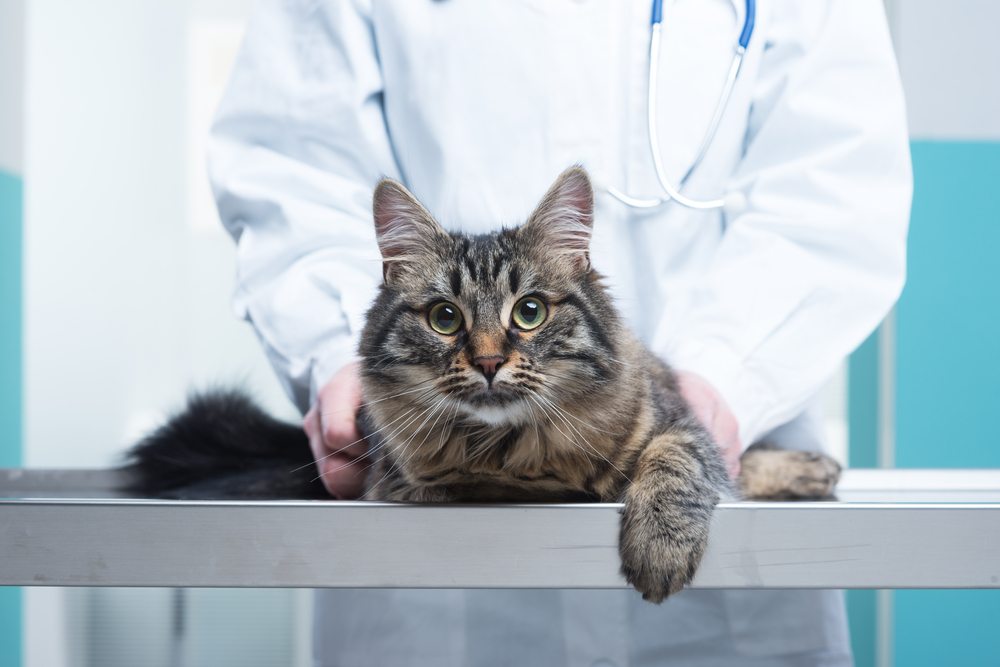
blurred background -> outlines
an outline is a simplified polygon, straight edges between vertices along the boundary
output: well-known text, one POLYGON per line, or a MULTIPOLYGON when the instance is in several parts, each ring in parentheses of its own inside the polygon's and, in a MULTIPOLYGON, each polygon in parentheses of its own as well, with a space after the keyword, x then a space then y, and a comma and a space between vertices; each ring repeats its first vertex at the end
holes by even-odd
MULTIPOLYGON (((217 221, 204 167, 205 135, 253 3, 248 0, 91 0, 83 4, 52 0, 0 0, 0 467, 103 467, 116 464, 125 446, 176 406, 188 388, 228 382, 246 383, 272 411, 295 418, 249 328, 230 313, 234 263, 232 244, 217 221)), ((993 422, 1000 402, 1000 286, 996 257, 1000 251, 1000 54, 994 45, 1000 5, 982 0, 886 2, 908 101, 915 179, 908 285, 895 312, 852 357, 828 390, 828 438, 835 453, 854 467, 1000 467, 1000 447, 993 422)), ((60 589, 0 589, 0 667, 58 667, 73 665, 309 665, 310 599, 307 591, 272 590, 60 589)), ((1000 591, 853 591, 847 595, 858 665, 995 665, 1000 655, 1000 591)))

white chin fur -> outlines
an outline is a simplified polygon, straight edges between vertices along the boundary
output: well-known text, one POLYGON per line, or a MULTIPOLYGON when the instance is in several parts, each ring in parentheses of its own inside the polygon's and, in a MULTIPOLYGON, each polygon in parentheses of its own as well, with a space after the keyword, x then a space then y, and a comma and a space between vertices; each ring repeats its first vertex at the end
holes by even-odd
POLYGON ((464 411, 471 417, 487 425, 496 426, 515 425, 525 423, 530 415, 525 405, 520 400, 504 406, 484 406, 480 407, 470 406, 463 406, 464 411))

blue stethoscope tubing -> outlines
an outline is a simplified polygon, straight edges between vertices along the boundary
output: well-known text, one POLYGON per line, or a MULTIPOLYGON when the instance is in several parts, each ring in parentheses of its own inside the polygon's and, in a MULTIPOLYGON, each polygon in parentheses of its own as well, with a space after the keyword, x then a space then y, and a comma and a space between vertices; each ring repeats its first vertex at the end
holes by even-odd
POLYGON ((652 5, 649 54, 647 98, 647 122, 649 146, 655 174, 666 197, 644 198, 632 197, 611 186, 606 190, 616 199, 628 206, 636 208, 655 208, 669 201, 673 201, 688 208, 701 210, 722 208, 731 203, 731 196, 708 200, 701 200, 684 195, 681 190, 690 176, 701 163, 716 134, 723 115, 728 105, 754 29, 756 14, 756 0, 745 0, 745 9, 743 25, 734 48, 734 53, 724 86, 707 129, 694 159, 677 186, 673 185, 667 177, 660 153, 657 116, 657 107, 661 34, 663 15, 663 0, 653 0, 652 5))

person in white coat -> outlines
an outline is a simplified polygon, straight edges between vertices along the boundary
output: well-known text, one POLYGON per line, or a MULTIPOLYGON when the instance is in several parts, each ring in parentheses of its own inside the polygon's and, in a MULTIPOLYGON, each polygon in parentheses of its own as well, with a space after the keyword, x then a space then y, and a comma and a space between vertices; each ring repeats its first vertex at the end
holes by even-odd
MULTIPOLYGON (((401 179, 447 228, 479 232, 522 221, 557 174, 570 164, 582 163, 599 183, 643 199, 665 196, 651 161, 647 111, 650 6, 648 0, 271 0, 257 8, 212 130, 210 169, 221 218, 238 244, 237 312, 252 323, 291 399, 307 414, 305 425, 318 458, 356 438, 350 416, 359 399, 354 361, 362 320, 381 275, 371 218, 371 189, 382 175, 401 179)), ((734 469, 741 447, 765 439, 798 449, 822 447, 815 407, 817 394, 851 350, 873 331, 899 295, 905 275, 905 242, 912 185, 902 92, 882 6, 874 0, 759 0, 677 0, 664 8, 654 122, 664 175, 695 199, 724 198, 722 208, 690 209, 674 201, 633 209, 601 190, 597 203, 591 262, 607 278, 624 318, 649 346, 684 374, 686 394, 719 441, 734 469), (754 4, 754 28, 727 105, 701 159, 699 152, 732 65, 734 45, 754 4)), ((851 663, 842 595, 832 591, 686 591, 656 607, 630 591, 442 591, 360 590, 319 592, 315 632, 317 665, 846 665, 851 663)), ((360 466, 342 466, 359 445, 320 466, 331 492, 343 498, 358 492, 360 466)))

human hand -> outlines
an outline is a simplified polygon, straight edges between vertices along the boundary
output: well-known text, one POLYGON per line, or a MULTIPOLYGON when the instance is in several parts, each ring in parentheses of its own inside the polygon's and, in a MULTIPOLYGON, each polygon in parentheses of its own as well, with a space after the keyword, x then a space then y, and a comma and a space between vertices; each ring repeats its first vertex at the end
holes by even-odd
POLYGON ((367 443, 357 429, 356 416, 362 401, 362 390, 358 362, 352 362, 341 368, 319 392, 316 403, 305 415, 303 427, 307 435, 320 477, 329 493, 337 499, 350 499, 359 497, 364 490, 365 472, 367 464, 367 443))
POLYGON ((693 372, 685 371, 678 371, 677 376, 681 394, 690 406, 694 414, 710 433, 720 449, 730 477, 734 479, 739 475, 742 449, 739 437, 739 429, 737 420, 723 398, 707 380, 693 372))

